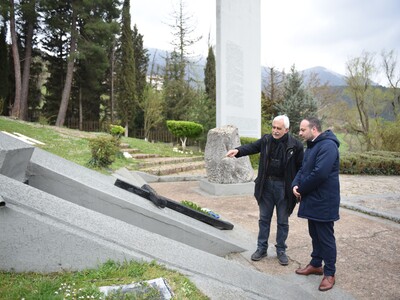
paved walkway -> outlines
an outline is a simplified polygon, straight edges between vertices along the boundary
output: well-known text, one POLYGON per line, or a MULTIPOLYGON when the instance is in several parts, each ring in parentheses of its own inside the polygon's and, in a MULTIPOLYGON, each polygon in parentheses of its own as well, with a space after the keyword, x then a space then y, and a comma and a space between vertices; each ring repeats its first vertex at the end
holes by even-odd
POLYGON ((400 299, 400 176, 359 176, 341 175, 341 183, 342 205, 340 213, 341 219, 335 223, 335 233, 338 247, 337 276, 336 285, 333 290, 323 293, 317 290, 321 277, 317 276, 311 276, 305 277, 294 274, 294 270, 301 266, 305 266, 310 261, 311 243, 307 228, 307 221, 297 217, 297 207, 290 219, 290 233, 287 242, 288 247, 287 253, 290 258, 289 266, 282 266, 277 262, 274 246, 276 230, 276 219, 272 220, 268 257, 258 262, 251 262, 250 255, 255 250, 258 228, 258 207, 252 195, 240 196, 212 196, 199 189, 199 181, 175 181, 151 183, 152 187, 161 195, 179 201, 188 200, 219 213, 223 219, 232 222, 235 226, 234 230, 246 234, 249 241, 248 252, 233 255, 227 259, 232 259, 269 274, 275 275, 299 285, 308 285, 311 290, 315 290, 316 297, 323 299, 342 299, 342 290, 346 295, 350 295, 357 299, 400 299))

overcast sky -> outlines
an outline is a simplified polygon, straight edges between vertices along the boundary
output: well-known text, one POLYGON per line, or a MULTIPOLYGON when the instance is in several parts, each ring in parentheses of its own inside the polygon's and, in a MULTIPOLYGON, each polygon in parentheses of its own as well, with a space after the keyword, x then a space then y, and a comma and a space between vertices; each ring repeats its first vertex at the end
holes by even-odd
MULTIPOLYGON (((351 58, 361 56, 363 51, 376 53, 376 61, 380 61, 380 54, 382 50, 395 50, 400 66, 400 0, 261 0, 261 65, 288 71, 293 64, 300 70, 317 66, 322 66, 339 73, 345 75, 345 63, 351 58)), ((177 7, 178 0, 131 0, 131 6, 132 24, 137 24, 139 32, 144 35, 144 46, 171 50, 170 42, 172 38, 169 26, 173 19, 171 15, 177 7)), ((212 45, 216 43, 216 0, 185 0, 186 10, 189 15, 193 16, 192 24, 197 35, 202 35, 203 39, 192 49, 195 53, 207 55, 208 36, 210 33, 212 45)))

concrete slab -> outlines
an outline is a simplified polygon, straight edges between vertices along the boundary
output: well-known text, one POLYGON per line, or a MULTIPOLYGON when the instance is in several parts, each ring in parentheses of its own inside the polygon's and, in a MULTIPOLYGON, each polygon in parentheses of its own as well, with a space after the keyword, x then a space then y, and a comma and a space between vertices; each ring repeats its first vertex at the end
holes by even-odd
MULTIPOLYGON (((136 195, 115 186, 114 187, 115 177, 102 174, 78 165, 42 150, 36 147, 28 167, 29 175, 29 184, 33 187, 60 198, 128 223, 149 231, 214 254, 222 256, 234 252, 241 252, 246 250, 240 240, 236 240, 226 233, 209 225, 167 208, 161 209, 156 207, 149 201, 136 195)), ((133 182, 135 179, 130 178, 133 182)))
POLYGON ((0 132, 0 174, 2 174, 9 177, 22 182, 26 180, 26 172, 28 164, 33 152, 34 148, 30 145, 4 133, 5 132, 0 132))
POLYGON ((289 282, 270 276, 239 264, 150 232, 116 219, 69 202, 4 176, 0 176, 0 192, 10 205, 0 211, 0 226, 4 234, 0 235, 0 269, 5 270, 47 272, 66 270, 77 270, 95 266, 109 259, 120 261, 133 259, 147 261, 155 260, 169 268, 175 269, 188 276, 207 295, 212 299, 227 299, 227 294, 237 299, 314 299, 313 295, 298 286, 294 286, 289 282))

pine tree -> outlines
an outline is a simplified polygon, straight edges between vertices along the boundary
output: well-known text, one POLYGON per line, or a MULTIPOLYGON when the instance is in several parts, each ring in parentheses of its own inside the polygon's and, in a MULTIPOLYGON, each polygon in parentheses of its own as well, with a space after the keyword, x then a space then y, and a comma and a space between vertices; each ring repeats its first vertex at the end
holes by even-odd
POLYGON ((292 65, 291 72, 287 75, 284 87, 284 98, 283 102, 275 104, 275 107, 279 115, 280 114, 285 114, 289 117, 290 123, 290 129, 293 134, 297 134, 299 130, 299 125, 302 119, 306 118, 304 117, 316 116, 317 111, 317 107, 316 102, 312 97, 308 91, 304 88, 303 83, 303 79, 301 75, 296 70, 294 65, 292 65))
POLYGON ((41 7, 45 36, 42 43, 48 54, 46 58, 49 62, 48 68, 50 76, 46 84, 47 92, 43 109, 46 116, 53 119, 55 114, 58 120, 57 124, 64 122, 66 117, 76 117, 82 123, 83 119, 89 119, 97 121, 99 119, 102 96, 107 90, 106 79, 108 75, 107 71, 109 66, 108 53, 115 34, 119 32, 119 27, 115 20, 119 17, 118 0, 106 1, 93 0, 89 1, 65 1, 41 0, 41 7))
POLYGON ((18 46, 18 40, 16 24, 16 20, 15 5, 14 0, 10 0, 10 26, 11 44, 11 48, 13 59, 14 70, 15 84, 15 89, 14 102, 12 107, 11 114, 13 117, 20 118, 21 116, 21 71, 20 56, 18 46))
POLYGON ((41 0, 41 13, 43 17, 43 28, 44 36, 42 40, 42 46, 46 52, 45 59, 48 63, 48 70, 49 76, 45 84, 46 90, 45 99, 41 114, 47 119, 49 123, 54 124, 59 110, 63 87, 65 80, 66 65, 68 52, 68 29, 70 22, 70 4, 66 2, 60 2, 56 3, 51 0, 41 0))
POLYGON ((37 0, 25 0, 20 2, 23 25, 24 50, 23 69, 21 87, 21 95, 20 118, 26 121, 28 118, 28 105, 29 107, 28 99, 30 84, 31 73, 31 69, 33 54, 34 33, 37 26, 37 0))
POLYGON ((270 67, 268 72, 265 85, 262 92, 262 122, 266 122, 266 124, 270 125, 273 118, 277 115, 276 108, 276 104, 282 102, 284 97, 283 95, 284 91, 284 82, 285 74, 278 72, 274 67, 270 67))
POLYGON ((77 62, 77 75, 75 81, 75 93, 77 101, 73 104, 79 109, 79 119, 81 124, 85 120, 100 120, 103 95, 107 93, 108 87, 106 77, 109 75, 108 71, 110 64, 108 52, 112 45, 114 35, 119 32, 119 25, 115 20, 119 15, 119 11, 116 7, 116 1, 108 1, 106 3, 97 2, 85 8, 85 13, 80 15, 80 33, 78 42, 79 46, 79 56, 77 62))
POLYGON ((189 95, 190 91, 190 87, 188 83, 184 80, 180 80, 181 74, 181 67, 180 63, 179 54, 174 50, 166 59, 164 78, 163 90, 164 98, 164 114, 166 120, 187 120, 187 117, 189 105, 191 99, 189 95))
POLYGON ((165 104, 165 118, 171 120, 187 120, 190 114, 189 109, 192 105, 196 105, 193 101, 194 99, 193 94, 196 92, 191 85, 191 81, 190 76, 187 75, 187 67, 189 66, 190 48, 194 44, 202 38, 200 37, 193 37, 194 27, 189 24, 191 17, 186 13, 184 0, 180 0, 178 9, 173 14, 173 24, 170 25, 173 37, 171 44, 173 47, 173 51, 166 57, 166 66, 164 76, 164 84, 163 84, 165 104))
POLYGON ((6 41, 6 28, 5 23, 0 29, 0 83, 1 81, 0 88, 0 115, 5 113, 7 101, 9 93, 9 86, 8 82, 9 70, 9 64, 8 47, 6 41))

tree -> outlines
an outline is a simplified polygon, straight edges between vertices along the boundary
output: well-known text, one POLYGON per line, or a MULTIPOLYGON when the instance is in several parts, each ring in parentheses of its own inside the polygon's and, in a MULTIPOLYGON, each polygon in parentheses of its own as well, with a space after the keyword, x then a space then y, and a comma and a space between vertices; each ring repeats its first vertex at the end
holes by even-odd
POLYGON ((22 87, 21 78, 21 71, 20 58, 17 41, 16 21, 15 18, 15 5, 14 0, 10 0, 10 25, 11 45, 13 60, 15 80, 15 95, 14 101, 11 112, 11 116, 18 118, 21 118, 21 85, 22 87))
POLYGON ((21 8, 22 18, 25 22, 24 27, 24 52, 25 50, 21 87, 21 96, 20 115, 21 119, 26 120, 28 119, 28 103, 29 85, 31 74, 31 66, 33 54, 32 51, 33 45, 34 31, 36 27, 37 19, 37 10, 36 6, 37 4, 37 0, 28 0, 24 1, 21 1, 21 8))
POLYGON ((283 86, 285 74, 278 71, 273 67, 268 69, 267 78, 263 81, 265 82, 263 87, 262 94, 262 121, 270 123, 273 117, 277 115, 276 106, 279 102, 280 104, 283 100, 283 96, 284 90, 283 86))
POLYGON ((182 150, 185 151, 187 138, 195 138, 199 136, 200 136, 203 131, 203 126, 200 124, 193 122, 186 121, 182 121, 168 120, 167 123, 167 127, 170 132, 175 136, 179 138, 182 144, 182 150))
MULTIPOLYGON (((144 101, 144 95, 147 83, 146 81, 148 64, 149 62, 149 56, 146 49, 143 46, 143 35, 139 34, 136 24, 135 23, 133 31, 133 45, 134 49, 135 69, 135 91, 138 101, 136 102, 140 103, 144 101)), ((140 109, 140 105, 139 104, 134 122, 134 127, 139 127, 143 126, 144 122, 144 111, 140 109)))
POLYGON ((278 114, 285 114, 289 117, 290 121, 290 128, 292 133, 297 133, 299 130, 299 125, 302 119, 306 117, 312 116, 316 116, 317 110, 317 106, 315 101, 310 94, 303 85, 303 79, 301 75, 296 70, 294 64, 291 68, 291 72, 287 76, 284 85, 284 99, 281 103, 277 103, 274 105, 276 110, 278 114))
POLYGON ((77 44, 77 2, 72 0, 71 4, 71 8, 72 12, 71 13, 70 42, 68 57, 67 62, 67 67, 64 85, 61 97, 61 102, 55 125, 60 127, 64 125, 65 119, 67 112, 68 104, 71 90, 74 71, 75 58, 76 54, 77 44))
POLYGON ((199 91, 193 92, 193 103, 196 103, 190 107, 188 113, 188 119, 192 121, 203 125, 203 134, 198 137, 198 141, 204 145, 207 140, 207 134, 209 130, 215 128, 216 124, 216 110, 215 103, 210 100, 205 92, 201 90, 197 90, 199 91))
POLYGON ((93 0, 83 1, 66 1, 40 0, 41 13, 43 17, 43 28, 44 32, 43 45, 48 55, 50 76, 47 88, 46 102, 44 107, 46 112, 50 116, 57 115, 56 126, 63 126, 66 116, 79 116, 81 123, 83 118, 99 118, 100 107, 102 99, 101 95, 106 93, 107 89, 106 71, 108 67, 107 52, 113 40, 112 36, 120 30, 115 20, 119 15, 118 0, 104 1, 93 0))
POLYGON ((358 116, 357 121, 349 119, 349 124, 352 131, 358 134, 361 134, 364 139, 366 146, 368 152, 372 147, 372 142, 370 134, 370 118, 368 108, 368 102, 372 95, 371 86, 371 76, 375 70, 374 61, 374 55, 364 51, 360 57, 349 59, 346 64, 346 82, 348 86, 346 89, 347 94, 353 99, 358 116))
POLYGON ((8 82, 9 78, 8 79, 9 73, 9 63, 8 48, 6 40, 6 26, 4 21, 4 25, 0 29, 0 83, 1 81, 0 90, 0 115, 4 113, 9 93, 9 86, 8 82))
POLYGON ((162 93, 158 91, 148 84, 145 89, 144 94, 143 100, 140 105, 141 109, 143 110, 144 126, 144 136, 148 141, 149 137, 150 130, 154 128, 163 121, 163 116, 162 112, 163 102, 162 93))
POLYGON ((192 46, 200 40, 201 40, 202 36, 193 36, 195 30, 195 26, 191 25, 190 22, 192 20, 192 16, 186 11, 185 0, 180 0, 178 5, 178 9, 174 11, 172 15, 174 23, 170 25, 174 39, 170 42, 177 55, 177 75, 179 80, 184 80, 186 73, 186 66, 188 66, 190 54, 191 56, 190 47, 192 46))
POLYGON ((207 58, 206 63, 204 70, 204 81, 205 91, 198 89, 195 95, 193 103, 196 104, 191 106, 190 120, 197 122, 203 125, 204 129, 204 137, 200 138, 202 142, 206 141, 206 135, 210 129, 215 128, 216 124, 216 65, 214 52, 213 47, 209 45, 207 58))
POLYGON ((63 3, 56 3, 50 0, 42 0, 40 10, 43 20, 43 32, 44 36, 41 42, 41 44, 44 50, 49 76, 45 84, 46 91, 44 104, 41 113, 51 124, 54 124, 57 117, 60 106, 60 101, 65 80, 65 74, 68 51, 69 32, 70 24, 70 4, 65 2, 63 3))
POLYGON ((384 49, 381 54, 382 58, 382 63, 385 75, 388 80, 391 92, 392 92, 392 98, 391 102, 392 110, 394 118, 398 116, 400 112, 400 68, 397 63, 397 58, 393 49, 387 53, 384 49))
POLYGON ((135 116, 135 107, 138 107, 135 83, 136 83, 134 50, 133 33, 131 28, 130 1, 128 0, 124 0, 122 12, 122 23, 120 43, 120 62, 118 78, 118 106, 119 114, 125 127, 125 136, 128 136, 129 123, 135 116))
POLYGON ((205 91, 207 96, 211 101, 212 102, 215 108, 216 100, 216 63, 213 48, 210 44, 208 50, 208 55, 206 60, 206 64, 204 70, 204 79, 205 91))
POLYGON ((80 31, 78 43, 79 49, 79 55, 77 58, 73 93, 75 93, 75 97, 71 97, 74 105, 78 108, 79 113, 80 129, 82 128, 83 119, 95 120, 99 120, 107 104, 104 98, 107 93, 109 81, 106 80, 108 75, 109 63, 108 52, 114 41, 114 35, 118 33, 120 29, 116 19, 119 15, 119 11, 116 7, 115 1, 107 1, 107 3, 103 3, 96 1, 95 5, 91 7, 85 7, 85 12, 80 15, 79 25, 80 31))
POLYGON ((188 110, 191 105, 193 90, 188 77, 186 73, 186 69, 189 64, 190 48, 192 46, 202 38, 200 37, 193 37, 194 28, 190 23, 191 17, 187 13, 184 1, 180 0, 178 9, 172 14, 173 20, 173 24, 170 25, 173 37, 171 44, 174 49, 166 58, 166 64, 164 75, 164 85, 165 113, 166 119, 170 119, 183 120, 188 118, 188 110))

